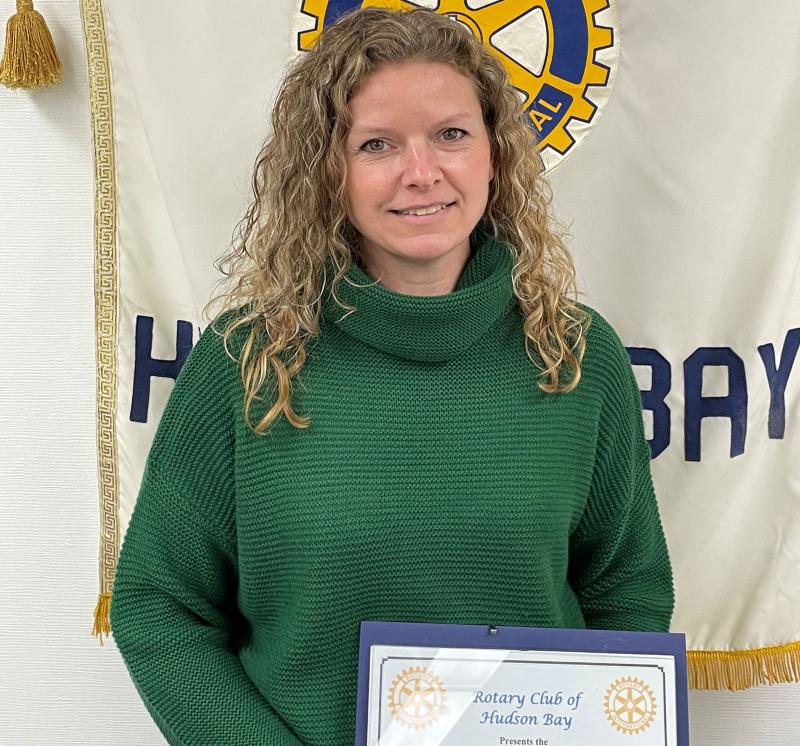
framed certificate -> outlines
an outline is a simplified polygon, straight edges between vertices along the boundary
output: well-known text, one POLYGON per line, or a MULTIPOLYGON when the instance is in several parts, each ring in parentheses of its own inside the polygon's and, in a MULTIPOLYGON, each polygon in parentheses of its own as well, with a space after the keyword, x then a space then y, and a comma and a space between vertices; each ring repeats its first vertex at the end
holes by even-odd
POLYGON ((462 625, 365 622, 361 626, 356 737, 356 746, 689 746, 685 638, 679 634, 462 625))

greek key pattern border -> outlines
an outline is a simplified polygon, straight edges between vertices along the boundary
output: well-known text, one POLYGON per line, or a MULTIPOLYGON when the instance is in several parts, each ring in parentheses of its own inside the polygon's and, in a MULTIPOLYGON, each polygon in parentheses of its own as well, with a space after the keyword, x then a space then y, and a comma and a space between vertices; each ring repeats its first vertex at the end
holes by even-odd
POLYGON ((94 158, 95 192, 94 224, 95 310, 97 440, 100 518, 99 577, 101 594, 111 594, 119 549, 118 457, 115 421, 117 401, 117 344, 118 288, 116 226, 117 206, 111 73, 102 0, 81 0, 84 33, 87 56, 94 158))

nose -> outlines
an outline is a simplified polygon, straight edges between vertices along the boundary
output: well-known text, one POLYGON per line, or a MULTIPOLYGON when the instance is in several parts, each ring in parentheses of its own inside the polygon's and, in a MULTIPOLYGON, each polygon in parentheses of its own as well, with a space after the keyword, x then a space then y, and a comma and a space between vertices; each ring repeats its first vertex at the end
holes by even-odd
POLYGON ((442 174, 436 151, 428 142, 417 141, 410 143, 406 151, 403 178, 405 187, 416 187, 422 190, 428 190, 441 180, 442 174))

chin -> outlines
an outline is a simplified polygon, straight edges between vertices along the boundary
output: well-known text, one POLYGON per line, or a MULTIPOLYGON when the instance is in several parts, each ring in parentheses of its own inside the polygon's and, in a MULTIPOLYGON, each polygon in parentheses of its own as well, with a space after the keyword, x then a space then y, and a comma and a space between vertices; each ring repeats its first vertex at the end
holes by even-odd
POLYGON ((410 259, 427 260, 432 261, 446 256, 460 249, 465 239, 460 239, 441 237, 429 237, 425 236, 418 239, 408 238, 398 241, 393 244, 396 248, 392 251, 395 255, 406 257, 410 259))

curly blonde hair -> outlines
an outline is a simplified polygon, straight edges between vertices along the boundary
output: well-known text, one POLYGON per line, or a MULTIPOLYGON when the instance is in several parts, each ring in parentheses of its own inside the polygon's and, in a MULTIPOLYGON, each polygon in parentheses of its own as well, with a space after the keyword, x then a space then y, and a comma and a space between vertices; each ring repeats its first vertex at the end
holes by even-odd
POLYGON ((522 313, 527 356, 541 370, 540 388, 548 392, 571 391, 579 382, 589 316, 578 303, 574 267, 561 230, 550 214, 551 193, 533 133, 503 66, 466 28, 443 15, 422 8, 404 12, 369 8, 348 14, 322 32, 314 48, 293 60, 278 92, 272 115, 272 130, 256 160, 252 184, 254 198, 239 225, 232 249, 214 265, 226 276, 221 281, 222 292, 213 297, 203 312, 220 303, 221 311, 236 309, 223 332, 227 353, 238 362, 245 392, 244 417, 252 431, 262 434, 282 413, 294 427, 307 427, 310 421, 292 408, 292 381, 306 361, 306 342, 319 334, 321 303, 326 286, 343 309, 353 310, 339 301, 335 290, 359 252, 359 236, 347 217, 344 144, 350 127, 349 101, 368 76, 384 64, 412 60, 448 63, 474 82, 489 135, 494 175, 481 225, 506 243, 513 259, 512 288, 522 313), (252 402, 262 400, 266 382, 272 402, 256 423, 250 420, 252 402), (247 333, 234 355, 229 346, 231 335, 242 326, 247 333))

